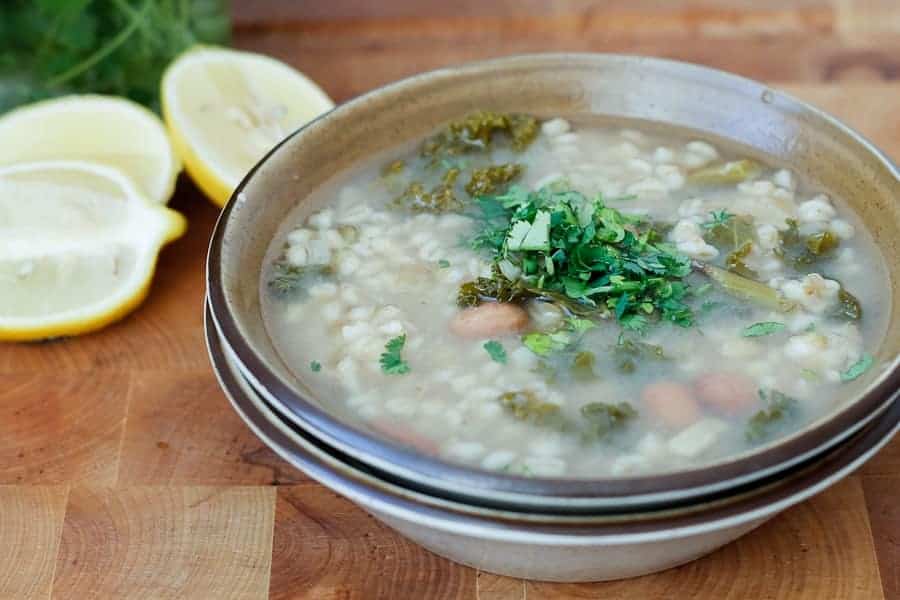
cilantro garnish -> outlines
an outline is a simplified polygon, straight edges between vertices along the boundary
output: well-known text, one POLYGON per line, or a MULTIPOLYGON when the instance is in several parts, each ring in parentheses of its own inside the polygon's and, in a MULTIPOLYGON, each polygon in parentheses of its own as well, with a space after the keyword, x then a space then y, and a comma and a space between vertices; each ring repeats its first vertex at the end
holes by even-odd
POLYGON ((317 372, 321 371, 322 366, 320 362, 314 360, 312 361, 311 361, 309 366, 311 371, 313 372, 317 372))
POLYGON ((874 358, 870 354, 864 353, 860 359, 840 375, 841 381, 846 382, 853 381, 862 375, 870 369, 874 362, 874 358))
POLYGON ((483 345, 483 347, 490 356, 493 361, 504 365, 507 361, 507 355, 505 349, 501 343, 494 340, 490 340, 483 345))
POLYGON ((388 341, 385 345, 385 352, 381 354, 379 362, 383 373, 391 375, 400 375, 408 373, 410 370, 408 363, 402 359, 401 354, 406 342, 406 335, 403 334, 388 341))
MULTIPOLYGON (((613 315, 624 329, 642 332, 652 321, 665 320, 687 328, 694 323, 694 315, 686 300, 689 287, 682 281, 691 271, 691 259, 661 241, 661 233, 639 217, 628 215, 608 206, 600 195, 591 199, 570 188, 565 181, 558 181, 530 193, 514 185, 503 194, 478 198, 482 227, 471 243, 473 248, 487 250, 503 269, 495 268, 491 277, 464 284, 460 299, 467 305, 491 298, 490 290, 502 292, 508 299, 537 297, 563 305, 569 312, 595 320, 613 315)), ((550 352, 554 347, 554 339, 531 335, 525 342, 535 353, 550 352)))
POLYGON ((723 226, 728 224, 735 215, 725 210, 710 213, 710 220, 702 224, 702 227, 706 229, 711 229, 721 225, 723 226))
POLYGON ((443 269, 448 268, 450 267, 450 263, 447 259, 442 259, 438 261, 438 264, 439 268, 443 269))

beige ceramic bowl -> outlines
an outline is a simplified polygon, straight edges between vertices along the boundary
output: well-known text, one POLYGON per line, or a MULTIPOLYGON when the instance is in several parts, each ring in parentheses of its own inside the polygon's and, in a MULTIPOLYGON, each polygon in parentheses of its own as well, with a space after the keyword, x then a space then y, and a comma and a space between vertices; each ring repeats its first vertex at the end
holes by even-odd
MULTIPOLYGON (((848 201, 874 236, 888 264, 892 289, 900 282, 900 176, 896 167, 864 138, 830 116, 762 84, 703 67, 659 59, 606 55, 565 54, 514 57, 434 71, 376 90, 338 107, 291 136, 264 158, 244 180, 222 214, 211 243, 207 277, 210 307, 216 324, 245 378, 286 418, 315 437, 362 462, 435 493, 469 502, 548 511, 626 511, 686 502, 765 478, 826 451, 876 417, 898 387, 900 339, 899 294, 892 295, 890 321, 882 343, 874 352, 878 367, 853 384, 854 401, 794 434, 755 451, 706 466, 661 475, 588 480, 531 478, 504 475, 445 462, 382 438, 358 424, 338 418, 285 365, 267 335, 260 312, 259 277, 265 251, 288 212, 339 173, 397 144, 419 139, 446 122, 477 108, 569 117, 600 116, 663 123, 738 142, 749 151, 789 167, 848 201)), ((307 211, 319 208, 306 201, 307 211)))

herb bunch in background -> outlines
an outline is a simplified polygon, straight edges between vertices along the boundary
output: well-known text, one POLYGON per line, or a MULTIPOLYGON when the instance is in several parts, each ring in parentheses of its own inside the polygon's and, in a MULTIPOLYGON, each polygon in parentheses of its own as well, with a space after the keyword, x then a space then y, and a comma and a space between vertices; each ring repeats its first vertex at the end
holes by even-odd
POLYGON ((230 40, 229 0, 4 0, 0 5, 0 113, 19 105, 68 93, 99 93, 124 96, 159 111, 159 79, 167 65, 175 56, 196 43, 225 44, 230 40))

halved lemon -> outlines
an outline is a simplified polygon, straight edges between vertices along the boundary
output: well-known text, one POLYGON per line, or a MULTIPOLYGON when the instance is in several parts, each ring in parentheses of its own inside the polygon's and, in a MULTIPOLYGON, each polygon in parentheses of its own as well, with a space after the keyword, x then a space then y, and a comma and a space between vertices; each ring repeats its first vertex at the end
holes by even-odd
POLYGON ((170 199, 181 164, 172 147, 163 123, 155 114, 132 101, 116 97, 95 95, 72 95, 31 104, 12 111, 0 118, 0 165, 4 165, 53 160, 71 160, 91 162, 119 169, 132 179, 143 194, 157 203, 164 204, 170 199))
POLYGON ((102 165, 72 161, 51 161, 0 167, 0 340, 24 341, 80 334, 95 330, 121 318, 138 306, 147 294, 160 248, 185 233, 186 221, 180 214, 147 200, 133 182, 119 171, 102 165))
POLYGON ((223 206, 243 177, 264 154, 293 131, 334 106, 330 98, 312 81, 286 64, 263 55, 214 47, 201 47, 187 50, 169 66, 162 79, 161 94, 164 118, 178 153, 184 162, 187 172, 214 203, 223 206))

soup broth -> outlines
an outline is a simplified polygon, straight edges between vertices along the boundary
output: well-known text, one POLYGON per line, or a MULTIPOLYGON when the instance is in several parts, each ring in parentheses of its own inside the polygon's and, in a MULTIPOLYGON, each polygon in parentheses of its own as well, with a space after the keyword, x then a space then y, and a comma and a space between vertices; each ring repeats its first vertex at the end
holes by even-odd
POLYGON ((267 329, 285 361, 331 411, 352 416, 383 436, 447 460, 525 476, 594 477, 645 474, 708 464, 778 439, 833 411, 848 398, 847 384, 869 373, 890 294, 881 256, 855 216, 837 200, 787 169, 770 165, 729 144, 655 126, 475 113, 424 141, 357 169, 317 192, 312 215, 306 201, 273 241, 260 287, 267 329))

